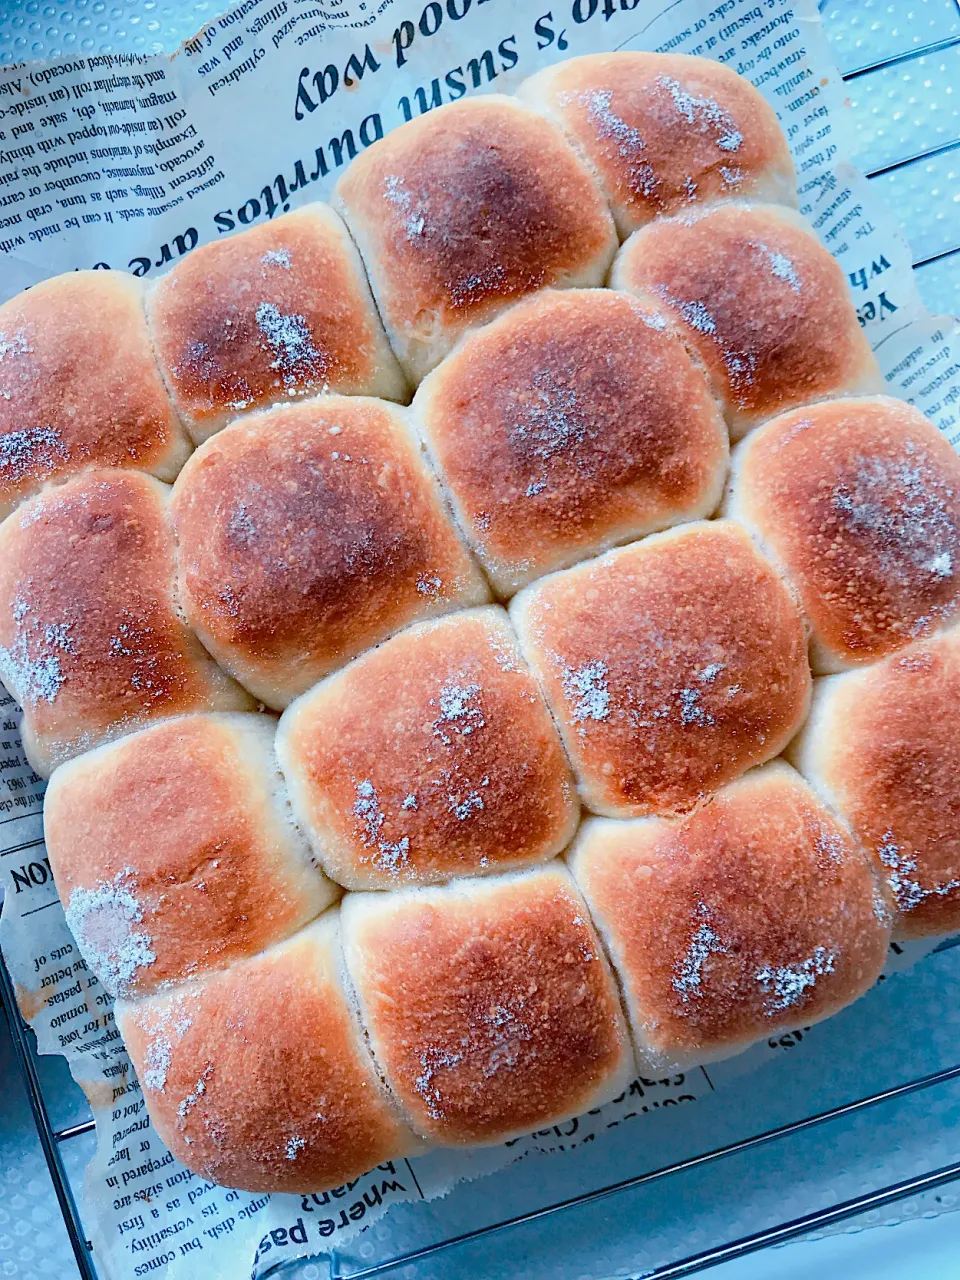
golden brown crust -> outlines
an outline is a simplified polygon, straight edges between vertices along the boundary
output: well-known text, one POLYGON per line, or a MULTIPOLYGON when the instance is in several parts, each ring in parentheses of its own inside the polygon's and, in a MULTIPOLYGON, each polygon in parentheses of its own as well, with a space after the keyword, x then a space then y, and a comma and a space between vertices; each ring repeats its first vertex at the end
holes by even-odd
POLYGON ((0 677, 24 708, 24 746, 35 769, 43 775, 67 759, 155 719, 198 710, 246 710, 251 699, 221 672, 178 616, 175 594, 173 536, 166 519, 167 487, 140 472, 94 469, 34 497, 0 525, 0 677))
POLYGON ((275 722, 271 717, 239 714, 178 717, 88 753, 56 770, 44 800, 45 842, 68 923, 90 967, 112 993, 131 997, 255 953, 314 919, 336 897, 336 889, 313 865, 306 842, 293 824, 273 751, 275 722))
POLYGON ((728 455, 727 430, 704 377, 655 306, 609 290, 541 292, 472 335, 420 386, 413 408, 453 497, 457 514, 496 589, 505 596, 541 574, 678 521, 711 515, 719 501, 728 455))
POLYGON ((898 400, 882 397, 831 402, 783 415, 750 438, 737 453, 728 504, 729 514, 745 523, 770 550, 796 588, 813 633, 812 658, 815 670, 830 672, 878 658, 930 632, 960 607, 960 459, 947 441, 920 412, 898 400))
POLYGON ((571 840, 579 817, 575 786, 554 724, 502 610, 487 608, 410 628, 300 698, 284 715, 276 744, 297 817, 329 875, 351 888, 381 889, 505 870, 552 857, 571 840))
POLYGON ((347 895, 343 911, 344 953, 378 1063, 417 1131, 442 1144, 494 1143, 575 1114, 612 1097, 633 1073, 633 1062, 616 988, 582 900, 564 867, 556 863, 534 872, 396 893, 347 895))
POLYGON ((587 807, 603 815, 628 816, 685 811, 749 768, 778 755, 802 722, 808 706, 810 679, 802 619, 780 578, 739 527, 726 521, 692 524, 650 538, 534 584, 516 597, 510 609, 525 655, 537 674, 561 729, 587 807))
POLYGON ((814 708, 793 753, 798 768, 852 825, 891 886, 900 912, 894 930, 901 937, 921 937, 956 931, 960 926, 960 737, 957 732, 957 709, 960 705, 960 633, 953 631, 917 644, 865 670, 814 682, 814 708))
POLYGON ((570 857, 572 869, 610 951, 628 1005, 641 1069, 682 1068, 737 1052, 751 1042, 780 1030, 821 1020, 859 997, 878 978, 890 935, 890 905, 864 852, 791 768, 778 761, 735 782, 693 814, 681 820, 647 819, 631 822, 592 820, 583 826, 570 857))
POLYGON ((490 95, 447 105, 398 128, 363 152, 338 182, 332 203, 343 213, 363 257, 393 348, 414 385, 446 354, 463 331, 490 318, 508 304, 542 287, 601 284, 616 247, 615 229, 596 177, 553 125, 512 98, 490 95))
POLYGON ((175 486, 171 509, 179 545, 180 591, 188 620, 223 666, 268 705, 280 708, 338 666, 412 621, 487 600, 485 583, 457 537, 438 489, 402 416, 391 404, 366 398, 326 396, 306 404, 282 406, 231 425, 196 452, 175 486))
POLYGON ((172 481, 190 452, 190 443, 170 404, 148 337, 141 281, 118 272, 79 271, 44 281, 0 306, 0 519, 48 480, 66 476, 90 466, 137 468, 172 481))
POLYGON ((117 1005, 117 1022, 137 1072, 153 1123, 166 1146, 195 1173, 218 1184, 251 1191, 310 1193, 340 1185, 383 1162, 411 1153, 416 1144, 384 1095, 343 990, 340 969, 338 912, 334 909, 290 939, 254 957, 167 993, 117 1005))
POLYGON ((383 332, 357 251, 338 216, 327 206, 317 203, 196 250, 158 281, 149 301, 150 326, 157 352, 181 414, 197 442, 205 440, 239 412, 324 391, 407 399, 406 385, 383 332))
POLYGON ((883 379, 859 325, 842 267, 819 243, 801 217, 782 207, 729 203, 672 219, 661 219, 638 231, 621 249, 610 277, 614 288, 651 292, 670 311, 686 340, 705 363, 725 408, 734 440, 756 424, 792 407, 846 393, 867 393, 883 390, 883 379))
POLYGON ((686 207, 740 197, 797 205, 796 174, 790 152, 774 111, 748 80, 716 61, 692 56, 641 52, 614 52, 589 55, 562 62, 536 74, 519 87, 519 98, 543 109, 560 124, 600 172, 622 238, 655 217, 679 213, 686 207))

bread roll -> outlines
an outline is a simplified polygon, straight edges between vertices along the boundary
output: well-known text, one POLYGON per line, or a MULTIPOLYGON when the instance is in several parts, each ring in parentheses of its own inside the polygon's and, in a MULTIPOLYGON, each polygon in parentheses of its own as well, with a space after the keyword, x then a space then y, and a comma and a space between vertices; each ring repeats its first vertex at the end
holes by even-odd
POLYGON ((558 723, 575 770, 585 806, 609 817, 685 811, 748 769, 777 756, 800 726, 808 708, 810 678, 802 620, 784 584, 743 531, 730 522, 694 523, 650 538, 534 583, 515 598, 510 608, 524 654, 539 678, 558 723))
POLYGON ((173 718, 85 754, 56 770, 46 794, 43 813, 46 847, 68 923, 90 968, 113 994, 139 995, 257 952, 314 919, 337 895, 337 889, 315 867, 305 840, 294 825, 274 754, 275 721, 266 715, 210 714, 173 718))
POLYGON ((180 592, 187 617, 209 650, 245 687, 271 707, 281 708, 335 668, 412 621, 485 601, 489 594, 478 570, 460 543, 437 486, 400 411, 385 402, 359 397, 326 396, 303 404, 282 406, 233 424, 198 450, 174 487, 172 514, 179 544, 180 592))
POLYGON ((117 1023, 135 1066, 154 1125, 167 1148, 201 1177, 227 1186, 252 1191, 310 1193, 341 1185, 385 1161, 396 1159, 421 1146, 403 1125, 383 1090, 342 986, 338 910, 332 910, 298 933, 258 955, 170 991, 116 1006, 117 1023))
POLYGON ((536 683, 522 660, 504 611, 488 607, 413 627, 360 658, 304 695, 283 714, 277 746, 296 814, 321 863, 337 881, 353 889, 386 889, 409 883, 440 881, 454 875, 479 875, 538 862, 557 854, 573 837, 579 815, 575 786, 555 727, 536 683))
POLYGON ((660 313, 628 296, 607 290, 542 291, 468 337, 420 386, 413 409, 453 498, 455 511, 497 592, 506 597, 534 578, 620 543, 682 521, 710 515, 718 504, 727 467, 727 431, 705 379, 660 313))
POLYGON ((342 213, 360 249, 391 343, 414 386, 449 351, 458 337, 470 327, 485 322, 510 303, 540 288, 602 284, 617 244, 615 228, 596 176, 552 124, 511 98, 494 94, 450 104, 397 128, 358 156, 337 183, 332 204, 342 213))
POLYGON ((622 239, 657 216, 676 214, 692 204, 705 204, 738 196, 797 206, 796 173, 790 152, 774 111, 748 80, 716 61, 699 57, 643 52, 596 53, 564 61, 538 72, 519 87, 517 96, 554 118, 599 171, 622 239))
POLYGON ((374 1054, 417 1132, 440 1144, 497 1143, 596 1107, 626 1087, 635 1067, 616 987, 582 900, 564 867, 554 863, 531 872, 386 894, 349 894, 343 905, 343 935, 346 961, 374 1054))
POLYGON ((960 608, 960 457, 922 413, 898 400, 879 397, 829 402, 783 415, 753 435, 736 451, 726 506, 727 513, 747 527, 781 566, 798 593, 812 631, 811 659, 815 672, 833 672, 874 660, 932 631, 960 608))
POLYGON ((0 677, 23 708, 23 745, 31 765, 44 777, 65 760, 156 719, 198 710, 244 710, 253 706, 248 696, 221 672, 181 620, 176 599, 173 537, 165 515, 169 490, 153 478, 133 471, 94 469, 33 497, 0 526, 0 677))
POLYGON ((882 391, 885 383, 860 327, 841 265, 819 243, 801 216, 783 207, 729 203, 671 219, 660 219, 635 233, 621 249, 610 276, 613 288, 652 293, 671 312, 688 344, 705 363, 724 406, 733 439, 739 439, 759 423, 792 407, 844 394, 867 394, 882 391))
POLYGON ((191 450, 189 440, 170 404, 147 334, 142 281, 116 271, 79 271, 46 280, 0 306, 0 520, 49 479, 65 477, 91 465, 139 468, 167 481, 174 478, 191 450))
POLYGON ((628 1008, 641 1074, 678 1070, 734 1054, 756 1040, 824 1019, 859 997, 880 975, 890 935, 890 905, 866 856, 848 833, 789 766, 777 761, 745 776, 684 819, 649 818, 625 822, 591 818, 583 825, 568 860, 613 961, 628 1008))
POLYGON ((406 383, 387 342, 375 308, 360 258, 340 218, 325 204, 315 203, 232 237, 201 246, 158 281, 149 302, 150 325, 159 358, 180 413, 199 444, 240 412, 324 391, 407 399, 406 383))
POLYGON ((894 933, 908 939, 960 930, 960 739, 956 716, 960 703, 960 632, 954 630, 914 645, 866 669, 815 681, 811 716, 790 752, 795 762, 819 793, 850 822, 891 886, 899 910, 894 933))

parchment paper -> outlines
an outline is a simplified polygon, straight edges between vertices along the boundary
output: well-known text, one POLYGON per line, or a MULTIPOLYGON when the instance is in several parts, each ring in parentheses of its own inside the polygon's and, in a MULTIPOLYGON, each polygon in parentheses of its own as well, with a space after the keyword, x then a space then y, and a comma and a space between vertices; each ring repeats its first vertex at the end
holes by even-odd
MULTIPOLYGON (((813 0, 559 0, 388 0, 246 0, 189 40, 173 58, 106 55, 0 68, 0 296, 5 298, 54 273, 88 267, 123 269, 152 278, 197 245, 326 195, 352 156, 406 119, 470 92, 508 92, 540 66, 587 52, 627 48, 700 54, 721 60, 752 80, 777 110, 798 166, 802 211, 847 272, 860 319, 893 392, 923 409, 955 447, 960 443, 960 324, 927 314, 914 286, 909 249, 895 221, 851 163, 842 82, 831 60, 813 0)), ((477 1178, 538 1150, 569 1161, 612 1126, 641 1124, 643 1115, 699 1100, 712 1090, 703 1072, 635 1082, 623 1097, 594 1113, 521 1142, 477 1152, 443 1152, 380 1167, 351 1185, 320 1196, 256 1196, 212 1186, 180 1166, 158 1141, 114 1022, 110 999, 85 965, 67 929, 42 844, 42 784, 24 760, 13 699, 0 697, 0 855, 5 893, 0 943, 42 1052, 63 1053, 90 1100, 97 1122, 98 1152, 87 1172, 85 1218, 104 1277, 237 1277, 269 1268, 279 1259, 337 1247, 400 1201, 435 1198, 462 1179, 477 1178)), ((723 1088, 733 1089, 756 1064, 783 1052, 783 1038, 756 1047, 725 1072, 723 1088)), ((914 945, 891 954, 891 970, 911 964, 929 948, 914 945)))

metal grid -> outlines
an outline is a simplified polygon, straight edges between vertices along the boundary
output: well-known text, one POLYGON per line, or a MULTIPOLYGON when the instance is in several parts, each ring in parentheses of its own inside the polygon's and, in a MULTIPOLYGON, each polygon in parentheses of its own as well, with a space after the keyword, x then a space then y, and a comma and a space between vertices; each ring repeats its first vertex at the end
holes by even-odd
MULTIPOLYGON (((457 1246, 583 1206, 771 1144, 833 1121, 960 1078, 959 1064, 648 1172, 429 1245, 359 1270, 341 1271, 336 1251, 313 1256, 328 1263, 330 1280, 372 1280, 457 1246)), ((645 1280, 676 1280, 815 1231, 831 1227, 868 1212, 960 1180, 960 1160, 692 1255, 645 1273, 645 1280)), ((61 1144, 95 1128, 93 1119, 57 1130, 52 1127, 41 1086, 31 1034, 18 1009, 11 978, 0 955, 0 996, 45 1159, 82 1280, 99 1280, 91 1249, 62 1159, 61 1144)), ((960 46, 960 35, 922 45, 903 53, 855 68, 842 75, 845 83, 960 46)), ((925 160, 960 150, 960 138, 867 172, 867 178, 879 178, 925 160)), ((959 243, 913 262, 916 270, 960 255, 959 243)), ((264 1277, 281 1275, 304 1263, 303 1257, 283 1261, 261 1273, 264 1277)), ((960 944, 958 937, 942 944, 942 948, 960 944)), ((828 0, 820 0, 821 11, 828 0)), ((960 14, 960 0, 954 1, 960 14)))

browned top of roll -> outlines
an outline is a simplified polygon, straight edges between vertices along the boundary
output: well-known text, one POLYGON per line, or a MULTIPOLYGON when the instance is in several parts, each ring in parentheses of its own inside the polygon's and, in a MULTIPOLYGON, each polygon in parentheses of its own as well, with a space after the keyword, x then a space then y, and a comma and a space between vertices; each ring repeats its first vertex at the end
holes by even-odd
POLYGON ((347 895, 343 911, 345 954, 377 1060, 417 1131, 444 1144, 496 1142, 558 1120, 608 1099, 632 1075, 633 1063, 616 989, 583 903, 564 868, 555 863, 531 873, 395 893, 347 895))
POLYGON ((867 859, 848 833, 787 765, 777 762, 736 782, 695 813, 681 820, 589 821, 581 831, 570 862, 611 951, 629 1007, 641 1064, 654 1069, 688 1065, 735 1053, 752 1041, 786 1027, 805 1026, 832 1014, 861 995, 880 973, 890 935, 890 906, 867 859))
POLYGON ((703 375, 656 307, 608 290, 569 290, 542 293, 514 308, 465 341, 421 386, 414 405, 471 540, 499 591, 507 595, 532 578, 617 543, 683 519, 710 515, 719 501, 727 457, 727 430, 703 375))
POLYGON ((229 1187, 253 1191, 310 1193, 338 1186, 380 1164, 410 1152, 416 1142, 395 1116, 378 1083, 371 1060, 341 986, 337 911, 331 911, 290 939, 253 958, 167 993, 117 1005, 117 1022, 137 1072, 152 1120, 163 1142, 177 1158, 202 1177, 229 1187))
POLYGON ((365 398, 329 396, 301 405, 281 406, 232 425, 197 450, 174 489, 172 512, 179 543, 181 596, 188 618, 212 653, 253 692, 271 706, 281 707, 349 658, 414 620, 488 598, 479 573, 459 542, 436 485, 400 415, 386 403, 365 398))
POLYGON ((622 249, 612 272, 613 287, 649 290, 671 311, 686 339, 704 361, 725 404, 735 439, 753 424, 792 407, 848 391, 881 391, 883 382, 856 317, 843 269, 796 214, 781 207, 727 204, 672 219, 658 220, 635 234, 622 249))
POLYGON ((45 281, 0 306, 0 519, 50 478, 64 476, 87 466, 137 467, 172 481, 189 452, 189 442, 172 409, 148 340, 141 281, 118 272, 80 271, 45 281))
POLYGON ((316 203, 196 250, 158 281, 149 303, 150 323, 156 347, 179 408, 198 441, 203 440, 237 412, 327 390, 405 398, 405 384, 380 325, 359 257, 339 217, 326 205, 316 203))
POLYGON ((560 726, 587 806, 600 813, 621 816, 686 810, 747 769, 778 755, 802 722, 808 706, 810 678, 802 619, 780 578, 739 527, 726 521, 687 525, 546 578, 518 595, 510 608, 526 655, 537 671, 560 726))
POLYGON ((840 808, 877 859, 893 890, 900 913, 895 929, 900 936, 916 937, 951 932, 960 928, 960 738, 956 726, 960 695, 960 633, 953 631, 915 645, 863 671, 816 682, 813 710, 797 756, 798 767, 840 808))
POLYGON ((617 243, 614 226, 595 176, 552 124, 509 97, 491 95, 451 104, 400 127, 360 154, 337 184, 335 196, 360 247, 384 318, 402 364, 419 380, 469 325, 483 322, 508 303, 546 285, 601 284, 617 243))
POLYGON ((730 513, 755 528, 795 584, 813 628, 815 667, 827 671, 875 659, 930 631, 960 605, 960 459, 946 440, 918 411, 897 400, 880 398, 829 402, 781 416, 747 442, 737 460, 729 505, 730 513))
POLYGON ((796 176, 790 152, 774 111, 748 80, 717 61, 683 55, 642 52, 597 53, 566 61, 538 73, 520 87, 519 96, 556 117, 601 173, 622 237, 658 216, 675 214, 688 206, 741 196, 796 204, 796 176))
POLYGON ((174 600, 174 546, 165 511, 168 489, 152 478, 135 472, 93 470, 37 495, 0 525, 0 677, 24 708, 24 744, 36 769, 45 774, 58 763, 148 720, 196 710, 247 708, 251 700, 222 674, 178 616, 174 600))
POLYGON ((57 770, 44 797, 45 842, 68 923, 90 967, 113 994, 135 995, 257 952, 315 918, 337 893, 315 867, 305 842, 290 820, 273 752, 274 720, 256 715, 198 715, 169 720, 86 754, 57 770))
POLYGON ((406 630, 305 695, 284 714, 277 745, 296 813, 332 877, 352 888, 390 888, 405 883, 497 871, 553 856, 571 839, 579 816, 575 787, 553 722, 536 684, 520 655, 504 612, 493 608, 467 612, 406 630))

